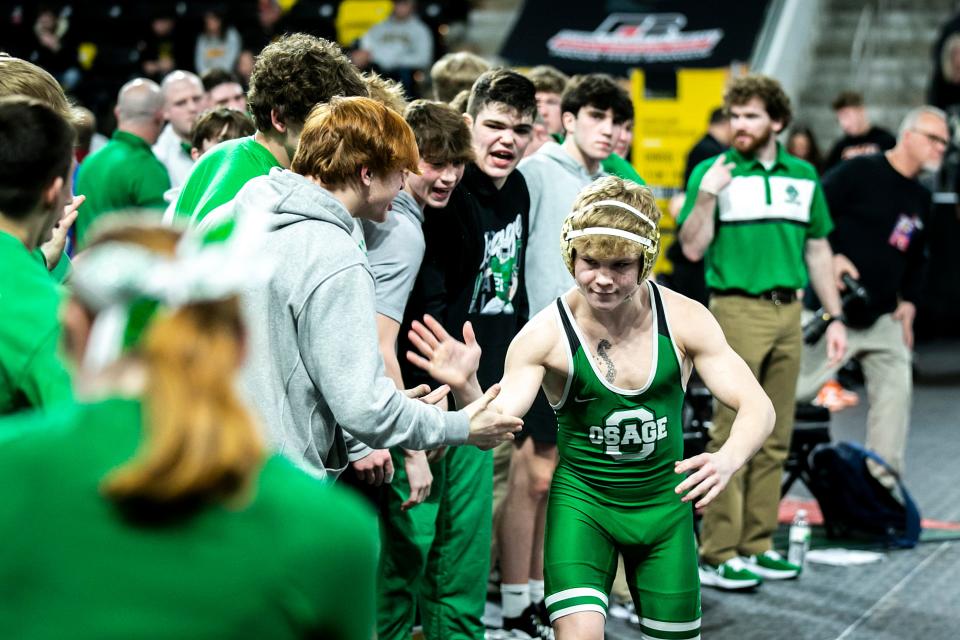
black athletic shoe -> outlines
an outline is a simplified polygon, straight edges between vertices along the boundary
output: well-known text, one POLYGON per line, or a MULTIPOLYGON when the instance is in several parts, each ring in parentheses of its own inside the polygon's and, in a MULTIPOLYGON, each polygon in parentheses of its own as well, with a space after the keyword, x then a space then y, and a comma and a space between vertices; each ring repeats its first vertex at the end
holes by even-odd
POLYGON ((514 633, 513 638, 523 639, 526 638, 544 640, 554 640, 554 634, 552 629, 549 625, 544 625, 540 620, 540 616, 536 605, 531 604, 522 612, 520 616, 513 618, 503 617, 503 629, 514 633))
POLYGON ((540 602, 533 605, 535 607, 540 624, 547 627, 551 627, 548 610, 545 604, 545 600, 541 600, 540 602))

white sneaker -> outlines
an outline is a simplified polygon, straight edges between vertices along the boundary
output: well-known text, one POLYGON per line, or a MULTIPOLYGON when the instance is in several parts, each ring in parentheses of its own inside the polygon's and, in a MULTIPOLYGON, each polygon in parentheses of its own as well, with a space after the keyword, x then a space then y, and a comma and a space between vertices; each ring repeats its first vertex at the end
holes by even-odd
POLYGON ((635 625, 639 625, 639 616, 635 613, 635 608, 632 602, 629 602, 621 604, 616 602, 611 604, 608 610, 608 615, 616 619, 627 621, 635 625))
POLYGON ((608 613, 609 616, 615 619, 622 620, 629 620, 633 607, 632 603, 621 604, 616 601, 609 606, 608 613))
POLYGON ((699 574, 701 585, 710 586, 726 590, 736 590, 753 588, 759 586, 762 582, 762 578, 748 567, 742 558, 734 557, 717 566, 701 563, 699 567, 699 574))
POLYGON ((746 557, 744 560, 751 571, 765 579, 774 580, 785 580, 797 578, 801 571, 801 567, 787 561, 777 552, 772 549, 761 554, 746 557))

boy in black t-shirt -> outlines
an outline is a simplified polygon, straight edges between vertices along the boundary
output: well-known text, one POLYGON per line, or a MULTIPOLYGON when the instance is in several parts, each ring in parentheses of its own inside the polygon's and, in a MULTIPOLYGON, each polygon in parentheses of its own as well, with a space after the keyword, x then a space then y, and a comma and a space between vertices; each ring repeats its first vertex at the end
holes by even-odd
POLYGON ((844 360, 830 367, 823 342, 804 348, 797 400, 810 400, 822 384, 852 357, 858 358, 863 369, 869 398, 866 445, 888 461, 897 470, 902 472, 912 393, 912 370, 913 322, 923 273, 926 218, 931 206, 931 193, 916 180, 922 170, 935 171, 940 167, 948 142, 946 114, 930 106, 916 108, 905 117, 896 147, 886 153, 854 158, 830 170, 821 181, 836 227, 829 238, 834 252, 833 267, 839 289, 845 289, 840 277, 846 273, 859 280, 869 293, 870 301, 845 308, 849 345, 844 360))
MULTIPOLYGON (((453 335, 459 336, 468 320, 484 355, 477 374, 481 384, 490 385, 501 380, 506 349, 529 315, 524 278, 524 259, 527 240, 530 198, 523 176, 515 169, 531 139, 536 111, 535 86, 519 73, 496 68, 481 75, 473 85, 467 108, 475 159, 468 167, 445 209, 425 209, 424 233, 426 245, 423 263, 405 312, 404 327, 430 313, 453 335)), ((456 447, 449 450, 438 465, 433 465, 435 492, 442 491, 436 533, 426 569, 426 585, 420 591, 419 603, 425 638, 484 637, 483 616, 490 560, 493 466, 492 454, 469 447, 456 447)), ((423 372, 411 365, 403 369, 403 378, 411 384, 423 382, 423 372)), ((400 353, 411 349, 406 331, 401 330, 400 353)))
POLYGON ((898 140, 886 129, 871 125, 867 114, 862 95, 851 91, 847 91, 840 94, 834 101, 832 106, 844 135, 831 149, 825 164, 826 171, 843 161, 854 157, 879 153, 893 148, 898 140))

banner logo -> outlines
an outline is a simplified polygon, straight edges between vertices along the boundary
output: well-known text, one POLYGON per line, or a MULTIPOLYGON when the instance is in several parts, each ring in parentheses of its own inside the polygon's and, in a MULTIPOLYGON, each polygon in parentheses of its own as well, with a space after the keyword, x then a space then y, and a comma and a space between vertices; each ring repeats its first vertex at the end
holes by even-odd
POLYGON ((571 59, 622 63, 663 62, 701 59, 709 57, 724 34, 722 29, 710 29, 697 31, 681 32, 687 21, 686 15, 678 13, 645 14, 618 13, 609 15, 593 32, 570 29, 563 29, 547 41, 547 49, 552 56, 571 59))

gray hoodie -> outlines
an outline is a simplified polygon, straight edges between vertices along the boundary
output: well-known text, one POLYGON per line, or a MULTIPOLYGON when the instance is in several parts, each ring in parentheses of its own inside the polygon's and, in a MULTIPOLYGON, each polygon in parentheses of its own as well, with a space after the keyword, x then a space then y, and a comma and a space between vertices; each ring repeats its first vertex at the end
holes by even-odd
POLYGON ((521 161, 517 167, 526 180, 530 196, 529 242, 526 254, 526 281, 531 317, 548 305, 574 285, 574 281, 563 261, 560 250, 560 237, 562 225, 581 189, 600 177, 607 175, 601 168, 595 175, 589 175, 584 167, 555 142, 547 142, 533 155, 521 161))
POLYGON ((406 397, 384 373, 376 330, 374 280, 365 255, 351 235, 355 219, 328 191, 293 172, 275 167, 268 175, 252 179, 239 191, 233 205, 235 215, 271 215, 272 223, 262 251, 276 258, 277 268, 267 284, 252 286, 242 294, 251 343, 242 381, 252 403, 266 423, 268 440, 276 449, 316 475, 339 475, 347 463, 344 429, 368 446, 380 449, 398 445, 417 450, 466 442, 470 424, 465 412, 448 412, 406 397))

